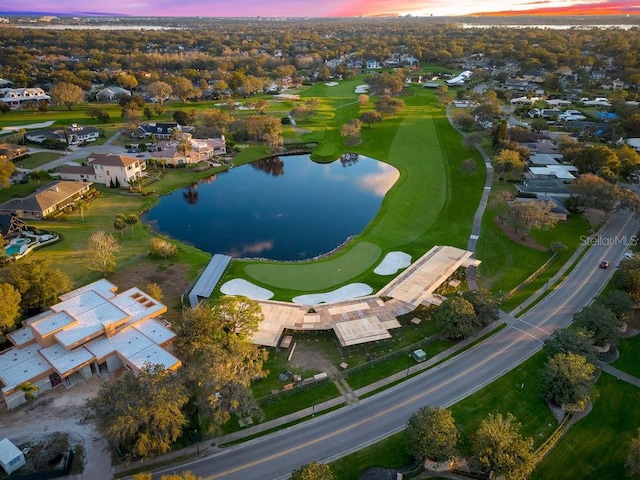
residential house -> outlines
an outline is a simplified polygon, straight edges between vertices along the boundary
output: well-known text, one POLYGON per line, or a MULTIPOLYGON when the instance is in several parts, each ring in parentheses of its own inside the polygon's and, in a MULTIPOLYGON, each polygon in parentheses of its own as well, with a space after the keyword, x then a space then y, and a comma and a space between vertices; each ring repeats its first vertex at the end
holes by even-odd
POLYGON ((378 60, 367 60, 365 65, 366 69, 381 69, 382 67, 378 60))
POLYGON ((503 86, 505 89, 515 91, 527 91, 532 90, 532 88, 527 80, 516 78, 509 78, 504 81, 503 86))
POLYGON ((118 102, 122 97, 131 97, 131 91, 117 86, 111 86, 100 90, 96 94, 96 100, 104 102, 118 102))
POLYGON ((166 122, 164 123, 146 123, 138 126, 136 131, 130 136, 137 138, 148 138, 153 135, 155 138, 168 140, 172 137, 174 130, 182 131, 182 127, 175 122, 166 122))
POLYGON ((40 88, 0 88, 0 101, 7 105, 12 109, 18 109, 22 108, 27 104, 31 102, 39 102, 43 100, 50 104, 51 97, 40 88))
POLYGON ((177 166, 197 163, 201 161, 208 161, 213 159, 217 156, 226 154, 226 141, 224 136, 214 139, 194 139, 188 134, 184 134, 190 141, 190 150, 186 152, 179 152, 180 141, 159 142, 157 145, 157 151, 152 153, 151 159, 165 165, 177 166))
POLYGON ((89 189, 92 183, 84 181, 82 182, 54 181, 38 189, 25 197, 12 199, 0 204, 0 215, 15 215, 21 218, 26 219, 40 220, 45 218, 69 205, 73 204, 77 200, 83 197, 89 189))
POLYGON ((28 154, 28 148, 25 146, 14 144, 4 143, 0 143, 0 160, 14 160, 19 158, 28 154))
POLYGON ((530 166, 528 169, 528 177, 535 179, 553 178, 568 182, 572 181, 576 178, 574 174, 578 173, 578 168, 572 165, 560 165, 549 164, 542 166, 530 166))
POLYGON ((66 166, 60 169, 60 177, 65 180, 78 181, 89 181, 102 184, 108 186, 121 186, 125 187, 129 185, 134 181, 146 175, 146 164, 144 160, 138 158, 109 153, 105 154, 99 154, 93 153, 88 157, 86 166, 66 166))
POLYGON ((70 126, 63 129, 47 130, 41 130, 25 133, 25 139, 34 143, 42 143, 48 139, 67 143, 69 145, 76 145, 96 141, 99 137, 99 130, 93 126, 84 126, 76 124, 71 124, 70 126))
POLYGON ((544 82, 544 79, 546 74, 544 71, 538 70, 532 70, 534 71, 529 71, 523 74, 522 77, 525 81, 536 83, 540 83, 544 82))
POLYGON ((65 129, 66 137, 68 145, 78 145, 84 143, 92 142, 96 141, 99 137, 99 132, 97 128, 93 126, 84 126, 76 124, 72 124, 65 129))
POLYGON ((167 350, 175 336, 167 323, 156 318, 166 311, 167 307, 136 287, 117 294, 117 286, 104 278, 60 296, 60 302, 53 305, 46 311, 24 321, 22 327, 6 335, 13 346, 0 354, 0 385, 3 397, 8 407, 12 408, 25 402, 25 397, 19 386, 27 382, 38 387, 40 393, 50 390, 59 385, 71 387, 93 376, 105 376, 122 368, 127 368, 135 372, 141 371, 147 365, 160 365, 168 370, 174 370, 182 366, 180 361, 167 350))
POLYGON ((325 61, 325 65, 329 68, 336 68, 340 66, 342 64, 343 60, 340 58, 332 58, 334 59, 329 59, 325 61))
POLYGON ((611 90, 616 91, 620 91, 624 89, 624 81, 620 80, 621 79, 617 79, 612 81, 610 86, 611 90))

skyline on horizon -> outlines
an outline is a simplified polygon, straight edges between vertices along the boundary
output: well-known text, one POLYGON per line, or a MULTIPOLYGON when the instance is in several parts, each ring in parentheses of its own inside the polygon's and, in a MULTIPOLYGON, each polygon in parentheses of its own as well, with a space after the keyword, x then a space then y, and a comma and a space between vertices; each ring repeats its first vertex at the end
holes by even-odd
POLYGON ((298 0, 293 4, 275 3, 262 0, 186 0, 179 2, 172 0, 140 0, 132 2, 115 1, 107 4, 98 0, 85 0, 82 4, 82 10, 78 10, 78 2, 74 0, 58 0, 54 8, 49 1, 37 0, 24 0, 20 3, 3 8, 0 14, 32 12, 67 15, 113 15, 136 16, 189 17, 353 17, 414 16, 515 15, 640 15, 640 4, 632 0, 460 0, 453 5, 449 0, 298 0))

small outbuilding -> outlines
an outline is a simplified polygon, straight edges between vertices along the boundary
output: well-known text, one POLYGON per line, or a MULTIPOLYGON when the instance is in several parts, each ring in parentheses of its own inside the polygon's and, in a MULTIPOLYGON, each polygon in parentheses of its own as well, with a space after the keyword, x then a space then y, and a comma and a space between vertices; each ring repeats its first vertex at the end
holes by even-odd
POLYGON ((11 441, 5 438, 0 441, 0 464, 7 474, 9 475, 26 464, 25 458, 21 450, 16 447, 11 441))
POLYGON ((418 349, 413 351, 411 355, 413 359, 417 362, 422 362, 426 360, 426 354, 422 349, 418 349))

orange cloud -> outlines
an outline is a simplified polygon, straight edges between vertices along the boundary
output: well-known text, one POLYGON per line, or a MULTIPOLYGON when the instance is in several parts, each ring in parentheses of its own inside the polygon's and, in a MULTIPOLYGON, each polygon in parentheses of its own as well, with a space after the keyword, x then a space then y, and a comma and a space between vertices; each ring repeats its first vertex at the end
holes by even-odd
POLYGON ((519 15, 547 15, 551 16, 556 15, 568 16, 603 15, 633 15, 640 14, 640 5, 631 5, 627 2, 622 1, 612 2, 605 1, 595 4, 578 4, 560 7, 538 7, 536 6, 545 2, 536 2, 531 4, 532 8, 524 10, 508 10, 489 12, 478 12, 473 15, 496 16, 519 15))

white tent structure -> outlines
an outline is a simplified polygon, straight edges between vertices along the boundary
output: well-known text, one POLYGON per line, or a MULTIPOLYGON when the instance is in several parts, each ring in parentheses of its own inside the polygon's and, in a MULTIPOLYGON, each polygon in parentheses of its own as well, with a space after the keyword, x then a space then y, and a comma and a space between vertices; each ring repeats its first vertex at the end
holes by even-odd
POLYGON ((24 456, 21 450, 16 447, 11 441, 5 438, 0 441, 0 464, 7 474, 9 475, 26 464, 24 456))

